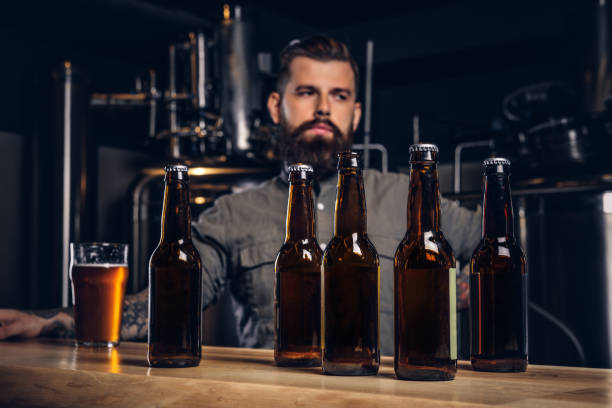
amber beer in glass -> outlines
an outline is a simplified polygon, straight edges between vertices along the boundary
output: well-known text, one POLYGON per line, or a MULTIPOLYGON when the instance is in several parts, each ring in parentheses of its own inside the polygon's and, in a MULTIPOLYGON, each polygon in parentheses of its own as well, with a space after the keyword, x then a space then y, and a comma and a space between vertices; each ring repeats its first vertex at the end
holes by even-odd
POLYGON ((344 152, 339 154, 338 169, 338 182, 336 203, 334 236, 325 249, 323 261, 324 302, 323 311, 324 328, 323 333, 324 345, 322 363, 324 373, 335 375, 376 375, 380 364, 379 332, 379 313, 380 275, 378 253, 367 235, 366 205, 362 172, 360 167, 358 154, 353 152, 344 152))
POLYGON ((280 366, 321 366, 321 272, 322 252, 316 239, 314 205, 312 188, 313 170, 311 166, 300 164, 289 166, 289 194, 286 224, 286 239, 277 256, 275 264, 275 346, 274 351, 275 363, 280 366))
POLYGON ((104 347, 110 347, 119 345, 124 295, 128 274, 127 258, 128 248, 127 244, 95 243, 71 243, 70 247, 71 259, 70 276, 72 283, 74 306, 74 314, 77 345, 104 347))
POLYGON ((191 240, 188 171, 188 167, 175 165, 165 167, 165 188, 160 242, 151 257, 149 265, 149 315, 148 338, 148 363, 154 367, 183 367, 200 365, 201 355, 202 273, 200 256, 191 240))
POLYGON ((440 228, 440 197, 437 167, 438 157, 438 147, 431 144, 415 144, 410 147, 410 171, 407 213, 407 231, 396 252, 394 262, 395 351, 394 362, 395 373, 399 379, 414 380, 453 380, 457 370, 456 291, 455 259, 451 248, 440 228))
POLYGON ((513 211, 510 188, 510 161, 503 158, 493 158, 483 161, 484 186, 482 240, 472 256, 470 280, 471 335, 471 362, 474 369, 484 371, 525 371, 527 366, 527 279, 525 255, 515 239, 513 227, 513 211))

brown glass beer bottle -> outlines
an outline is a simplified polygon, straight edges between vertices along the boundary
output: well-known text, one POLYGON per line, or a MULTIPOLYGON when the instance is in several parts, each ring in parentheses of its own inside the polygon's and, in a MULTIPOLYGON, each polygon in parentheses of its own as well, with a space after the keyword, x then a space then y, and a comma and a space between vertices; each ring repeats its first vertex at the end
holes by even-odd
POLYGON ((416 380, 453 380, 457 370, 456 304, 456 291, 455 260, 450 246, 442 234, 440 227, 440 197, 437 167, 438 155, 438 147, 432 144, 415 144, 410 147, 410 173, 407 212, 407 231, 396 252, 394 262, 395 353, 394 360, 395 373, 399 379, 416 380))
POLYGON ((286 239, 277 256, 275 264, 275 342, 274 355, 276 364, 280 366, 321 366, 321 272, 322 252, 316 239, 314 205, 312 188, 313 170, 311 166, 300 164, 289 166, 289 195, 286 224, 286 239))
POLYGON ((471 335, 471 362, 474 369, 485 371, 525 371, 527 367, 527 279, 525 255, 514 237, 513 220, 513 210, 510 189, 510 161, 502 158, 486 159, 483 164, 484 186, 482 240, 472 256, 470 281, 471 335))
POLYGON ((188 174, 187 166, 166 166, 164 202, 163 206, 161 239, 150 260, 149 267, 149 315, 148 338, 148 363, 154 367, 183 367, 200 365, 201 353, 202 273, 200 256, 191 240, 188 174))
POLYGON ((324 341, 322 365, 324 373, 335 375, 377 375, 380 363, 379 338, 379 304, 380 280, 379 259, 375 248, 367 236, 366 206, 362 174, 359 162, 359 154, 352 152, 339 153, 338 170, 338 182, 336 203, 334 236, 326 247, 323 260, 324 290, 323 337, 324 341))

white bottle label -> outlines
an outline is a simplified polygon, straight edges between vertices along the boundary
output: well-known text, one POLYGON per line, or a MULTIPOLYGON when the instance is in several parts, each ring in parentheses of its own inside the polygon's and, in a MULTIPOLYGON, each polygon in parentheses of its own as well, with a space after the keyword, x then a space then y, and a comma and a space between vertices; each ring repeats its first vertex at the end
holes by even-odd
POLYGON ((457 319, 456 304, 456 268, 449 268, 449 297, 450 305, 449 311, 450 331, 450 360, 457 360, 457 324, 456 317, 457 319))

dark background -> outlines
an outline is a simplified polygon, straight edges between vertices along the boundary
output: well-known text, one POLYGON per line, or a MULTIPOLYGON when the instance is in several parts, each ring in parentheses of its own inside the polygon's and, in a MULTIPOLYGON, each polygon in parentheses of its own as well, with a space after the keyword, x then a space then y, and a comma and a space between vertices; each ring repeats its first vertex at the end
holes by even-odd
MULTIPOLYGON (((406 164, 406 149, 411 141, 412 115, 421 115, 422 139, 440 144, 443 161, 451 161, 451 145, 466 132, 487 132, 494 120, 501 118, 501 98, 520 86, 544 80, 580 80, 580 57, 585 49, 584 38, 590 28, 586 15, 592 2, 572 0, 527 2, 429 1, 418 0, 402 5, 388 4, 357 6, 348 2, 291 2, 253 1, 243 6, 257 25, 255 45, 258 52, 271 52, 275 64, 278 52, 291 39, 318 33, 330 34, 347 43, 364 72, 366 40, 375 41, 374 62, 373 142, 384 143, 391 150, 390 165, 395 169, 406 164)), ((135 76, 144 74, 150 66, 160 72, 162 86, 167 64, 167 46, 197 27, 205 27, 221 19, 222 2, 160 1, 61 0, 52 2, 27 1, 0 6, 2 58, 0 81, 3 97, 0 102, 0 129, 15 132, 30 140, 48 131, 41 115, 48 113, 51 74, 66 59, 85 73, 94 92, 130 91, 135 76)), ((144 135, 134 134, 130 140, 100 141, 139 149, 144 135)))
MULTIPOLYGON (((256 23, 255 51, 272 54, 274 73, 278 51, 292 39, 320 33, 334 36, 348 44, 364 75, 366 40, 375 41, 371 141, 388 147, 390 170, 405 170, 408 164, 407 150, 413 139, 412 117, 419 114, 421 141, 437 143, 441 152, 441 184, 443 192, 451 191, 450 166, 454 147, 459 141, 486 138, 506 125, 502 117, 501 102, 504 96, 520 87, 537 82, 562 80, 578 88, 583 76, 583 62, 593 30, 590 15, 597 1, 574 0, 501 2, 457 0, 415 0, 398 5, 394 2, 369 3, 320 1, 295 2, 251 1, 242 5, 247 17, 256 23)), ((31 308, 57 307, 60 301, 57 267, 61 253, 59 237, 61 206, 59 153, 56 88, 52 75, 69 59, 89 92, 127 92, 133 90, 135 76, 145 76, 149 67, 158 70, 160 90, 166 89, 168 46, 198 27, 208 29, 221 19, 223 1, 117 0, 58 0, 52 1, 13 1, 0 3, 0 170, 3 182, 0 203, 0 307, 31 308)), ((90 119, 90 134, 98 146, 99 171, 112 175, 98 180, 100 208, 96 215, 97 231, 90 239, 127 241, 111 227, 130 222, 111 215, 128 211, 128 199, 121 196, 134 181, 134 171, 148 161, 146 116, 117 114, 95 119, 82 103, 82 117, 90 119), (111 206, 124 206, 116 211, 111 206)), ((477 162, 488 153, 485 148, 466 154, 468 161, 477 162)), ((572 225, 584 224, 581 214, 569 207, 572 225)), ((467 189, 479 189, 478 170, 467 183, 467 189)), ((548 228, 557 228, 569 219, 563 212, 548 228)), ((549 245, 551 253, 566 251, 568 246, 549 245)), ((355 142, 361 142, 363 130, 360 126, 355 142)), ((601 228, 600 218, 593 221, 594 228, 601 228)), ((551 301, 564 303, 564 298, 555 296, 551 301)), ((565 268, 568 263, 553 264, 555 268, 565 268)), ((576 245, 587 244, 578 235, 576 245)), ((374 166, 381 164, 374 153, 374 166)), ((544 246, 530 248, 533 254, 544 246)), ((603 260, 592 260, 597 268, 603 260)), ((563 284, 571 289, 573 280, 563 284)), ((570 265, 581 265, 578 258, 570 265)))

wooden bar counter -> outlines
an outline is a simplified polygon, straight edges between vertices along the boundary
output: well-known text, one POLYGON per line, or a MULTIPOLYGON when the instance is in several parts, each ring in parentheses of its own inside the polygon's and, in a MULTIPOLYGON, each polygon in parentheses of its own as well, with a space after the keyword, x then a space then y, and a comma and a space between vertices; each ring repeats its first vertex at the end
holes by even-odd
POLYGON ((298 369, 274 367, 272 350, 203 347, 203 361, 199 367, 176 369, 149 368, 146 362, 146 344, 125 342, 113 350, 76 348, 71 340, 41 340, 0 342, 0 407, 34 406, 47 407, 180 407, 200 406, 213 407, 390 407, 463 407, 467 406, 540 407, 607 407, 612 405, 612 370, 575 368, 531 365, 526 373, 482 373, 472 371, 468 362, 462 362, 455 380, 448 382, 416 382, 395 380, 392 358, 383 358, 380 374, 375 377, 337 377, 322 375, 320 368, 298 369))

